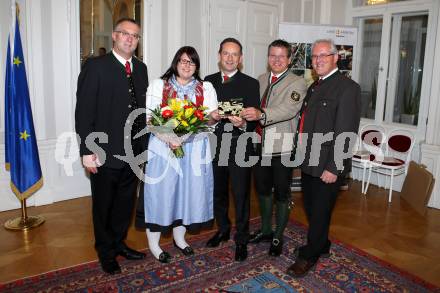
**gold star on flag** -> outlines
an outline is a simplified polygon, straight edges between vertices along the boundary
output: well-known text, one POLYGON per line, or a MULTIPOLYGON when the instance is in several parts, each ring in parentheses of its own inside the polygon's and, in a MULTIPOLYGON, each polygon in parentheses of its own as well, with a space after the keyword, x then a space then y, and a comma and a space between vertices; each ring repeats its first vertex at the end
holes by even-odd
POLYGON ((19 66, 22 62, 19 57, 14 57, 13 62, 13 64, 19 66))
POLYGON ((20 132, 20 139, 24 139, 26 141, 29 136, 30 136, 25 129, 23 132, 20 132))

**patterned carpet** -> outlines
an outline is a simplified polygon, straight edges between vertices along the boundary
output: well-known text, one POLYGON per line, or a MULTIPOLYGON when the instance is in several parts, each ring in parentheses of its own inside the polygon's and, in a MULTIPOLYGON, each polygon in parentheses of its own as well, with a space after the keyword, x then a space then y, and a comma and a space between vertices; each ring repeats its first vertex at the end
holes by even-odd
POLYGON ((304 241, 306 229, 297 223, 290 222, 286 232, 284 250, 281 257, 268 257, 268 243, 249 245, 249 258, 244 262, 239 263, 234 261, 234 243, 230 241, 214 249, 205 248, 205 243, 212 233, 199 235, 190 240, 197 253, 192 257, 184 257, 170 244, 163 247, 175 257, 170 264, 161 264, 149 256, 143 262, 121 260, 122 274, 112 276, 102 273, 98 263, 94 262, 60 270, 0 285, 0 292, 164 292, 440 292, 440 289, 345 244, 334 240, 331 250, 331 258, 319 260, 314 272, 301 279, 294 279, 285 274, 286 268, 293 263, 293 249, 304 241))

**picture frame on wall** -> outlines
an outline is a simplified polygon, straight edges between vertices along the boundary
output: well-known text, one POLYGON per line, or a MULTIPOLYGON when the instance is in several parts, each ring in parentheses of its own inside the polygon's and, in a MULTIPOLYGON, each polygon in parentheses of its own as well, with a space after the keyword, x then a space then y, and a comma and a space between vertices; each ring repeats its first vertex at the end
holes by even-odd
POLYGON ((279 28, 279 37, 285 40, 291 44, 292 52, 292 60, 290 66, 290 70, 294 73, 305 78, 307 85, 311 85, 317 78, 313 71, 311 63, 311 47, 314 41, 320 39, 332 39, 336 46, 338 53, 338 67, 341 73, 352 79, 354 67, 353 67, 356 50, 357 38, 357 28, 349 26, 336 26, 320 25, 293 23, 280 23, 279 28))

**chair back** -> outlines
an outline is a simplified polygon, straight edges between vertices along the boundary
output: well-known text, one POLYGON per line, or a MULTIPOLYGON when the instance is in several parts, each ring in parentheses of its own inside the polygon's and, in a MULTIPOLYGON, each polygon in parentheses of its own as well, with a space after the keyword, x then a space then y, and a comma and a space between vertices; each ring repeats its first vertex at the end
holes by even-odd
POLYGON ((359 133, 359 139, 360 141, 358 151, 367 151, 372 154, 375 155, 379 153, 385 153, 386 149, 386 137, 385 130, 382 126, 375 124, 367 124, 360 128, 359 133))
POLYGON ((415 142, 414 134, 411 131, 403 129, 395 129, 390 132, 387 142, 387 148, 386 152, 387 156, 394 157, 403 160, 407 164, 409 163, 411 156, 412 150, 414 146, 415 142))

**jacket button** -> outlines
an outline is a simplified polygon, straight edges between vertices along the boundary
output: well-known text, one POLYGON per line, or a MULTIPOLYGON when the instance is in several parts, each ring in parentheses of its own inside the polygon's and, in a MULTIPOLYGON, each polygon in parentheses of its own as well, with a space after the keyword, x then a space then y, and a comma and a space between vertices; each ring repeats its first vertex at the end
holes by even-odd
POLYGON ((325 102, 324 101, 323 106, 326 106, 328 104, 325 102))

